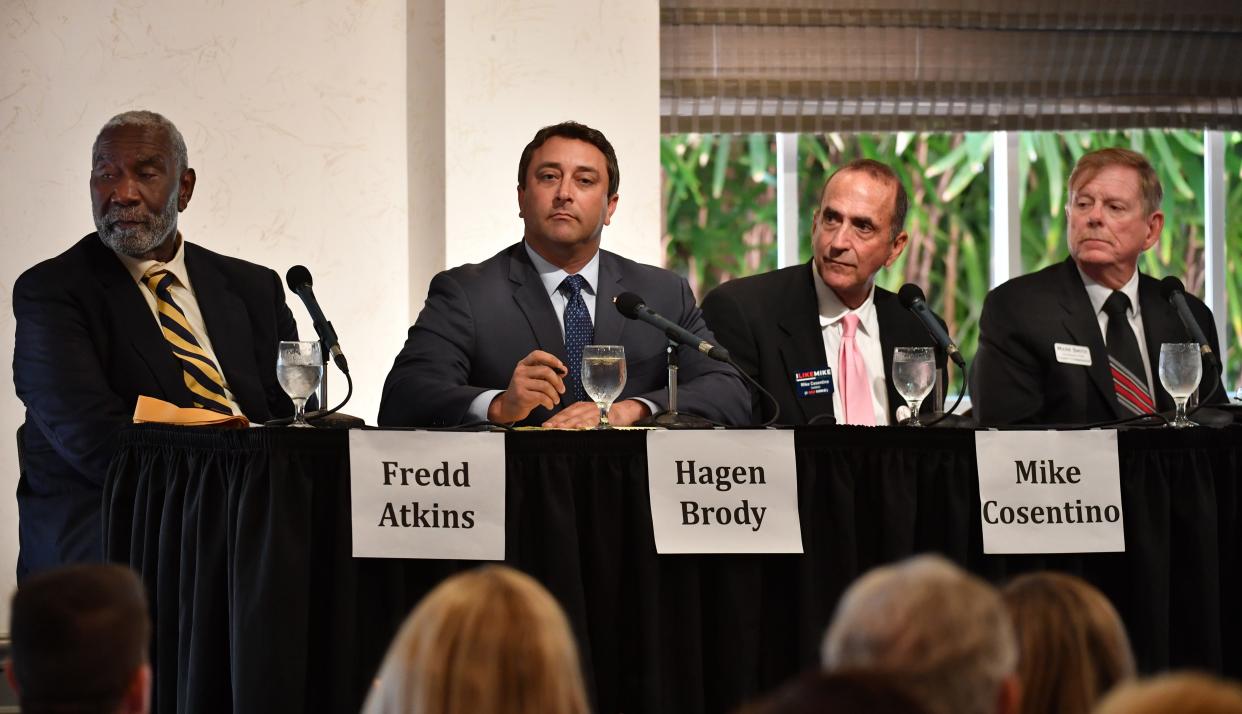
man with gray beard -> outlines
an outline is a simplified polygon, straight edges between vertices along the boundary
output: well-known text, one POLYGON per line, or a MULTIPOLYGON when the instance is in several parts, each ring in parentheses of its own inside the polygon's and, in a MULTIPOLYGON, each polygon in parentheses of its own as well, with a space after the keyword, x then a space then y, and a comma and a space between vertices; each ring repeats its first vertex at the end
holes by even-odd
POLYGON ((101 490, 121 427, 130 422, 139 395, 151 396, 185 407, 199 407, 260 422, 292 413, 292 404, 277 382, 275 368, 278 342, 298 338, 278 275, 268 268, 218 254, 184 240, 177 226, 178 213, 187 208, 197 181, 182 136, 169 120, 153 112, 133 111, 114 116, 100 131, 93 146, 90 188, 96 231, 64 252, 27 270, 14 284, 13 307, 17 322, 13 368, 16 391, 26 407, 26 422, 19 432, 19 578, 59 564, 102 560, 101 490))

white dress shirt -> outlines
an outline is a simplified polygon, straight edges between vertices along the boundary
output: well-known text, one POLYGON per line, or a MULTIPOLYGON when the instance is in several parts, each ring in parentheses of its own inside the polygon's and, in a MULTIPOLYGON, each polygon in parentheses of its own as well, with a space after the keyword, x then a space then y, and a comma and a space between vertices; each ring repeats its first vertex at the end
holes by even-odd
MULTIPOLYGON (((134 279, 149 307, 153 318, 159 327, 159 319, 156 298, 143 280, 144 275, 155 268, 168 271, 175 279, 168 289, 173 299, 181 309, 199 345, 217 367, 223 380, 224 374, 215 353, 185 265, 184 242, 178 231, 176 252, 170 261, 163 263, 153 260, 146 260, 118 253, 114 253, 134 279)), ((234 416, 242 414, 233 394, 225 382, 224 389, 234 416)))
POLYGON ((842 319, 848 312, 853 312, 859 317, 859 325, 855 337, 855 341, 862 356, 871 388, 872 402, 877 426, 890 424, 888 408, 886 380, 878 321, 874 304, 874 285, 863 303, 852 311, 844 305, 834 291, 824 283, 816 266, 812 263, 822 336, 827 357, 834 376, 833 406, 835 415, 843 415, 844 410, 840 395, 839 380, 844 377, 839 373, 840 357, 839 353, 842 339, 842 319))
MULTIPOLYGON (((1138 285, 1140 272, 1136 269, 1130 280, 1120 289, 1130 300, 1130 307, 1127 313, 1127 317, 1136 337, 1143 364, 1149 394, 1154 396, 1151 365, 1141 313, 1138 285)), ((1079 269, 1088 296, 1096 315, 1101 334, 1107 343, 1107 328, 1109 317, 1104 311, 1104 303, 1114 290, 1095 281, 1079 269)))

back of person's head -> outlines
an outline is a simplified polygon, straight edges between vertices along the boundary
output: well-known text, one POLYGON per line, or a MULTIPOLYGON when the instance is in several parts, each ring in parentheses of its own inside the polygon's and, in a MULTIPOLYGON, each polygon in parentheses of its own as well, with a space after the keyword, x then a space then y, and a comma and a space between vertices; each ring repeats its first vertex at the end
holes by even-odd
POLYGON ((989 714, 1016 711, 1018 692, 1015 673, 1017 652, 1012 626, 997 591, 985 582, 969 574, 939 556, 925 555, 873 570, 856 581, 844 594, 822 644, 822 663, 828 671, 863 668, 894 673, 920 701, 937 714, 989 714))
POLYGON ((10 683, 17 689, 23 714, 46 712, 84 714, 147 711, 149 704, 150 672, 148 661, 150 626, 143 587, 133 570, 117 565, 85 564, 46 571, 25 579, 12 598, 10 629, 11 643, 10 683))
POLYGON ((1101 702, 1094 714, 1166 714, 1173 712, 1180 714, 1242 714, 1242 688, 1237 683, 1220 679, 1202 673, 1179 672, 1162 675, 1148 680, 1120 685, 1101 702))
POLYGON ((1041 572, 1018 577, 1002 589, 1002 596, 1014 622, 1019 648, 1018 672, 1024 688, 1022 714, 1087 714, 1112 687, 1135 674, 1134 660, 1123 623, 1108 599, 1086 581, 1066 574, 1041 572))
POLYGON ((553 597, 532 578, 505 566, 489 565, 450 577, 425 596, 400 628, 381 666, 378 679, 363 709, 366 714, 582 714, 588 712, 575 643, 565 616, 553 597))
POLYGON ((891 673, 862 670, 852 670, 834 673, 814 672, 808 673, 785 685, 767 697, 741 710, 738 714, 928 714, 928 710, 900 685, 899 679, 891 673))

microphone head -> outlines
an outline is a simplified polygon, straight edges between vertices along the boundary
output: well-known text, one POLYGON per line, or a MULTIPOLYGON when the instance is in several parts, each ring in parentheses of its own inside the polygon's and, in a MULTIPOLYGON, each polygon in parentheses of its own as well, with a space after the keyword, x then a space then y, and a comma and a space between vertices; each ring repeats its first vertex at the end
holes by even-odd
POLYGON ((902 306, 907 309, 912 309, 916 302, 927 302, 924 293, 918 285, 911 283, 906 283, 899 289, 898 294, 899 301, 902 306))
POLYGON ((291 291, 296 292, 305 287, 310 287, 313 285, 311 275, 308 269, 301 265, 295 265, 288 270, 286 276, 287 285, 291 291))
POLYGON ((646 303, 642 298, 633 292, 625 292, 616 296, 613 300, 617 310, 624 316, 630 319, 636 319, 638 314, 638 309, 646 303))
POLYGON ((1174 276, 1167 276, 1161 280, 1160 286, 1162 297, 1166 300, 1170 299, 1174 293, 1185 293, 1185 287, 1181 280, 1174 276))

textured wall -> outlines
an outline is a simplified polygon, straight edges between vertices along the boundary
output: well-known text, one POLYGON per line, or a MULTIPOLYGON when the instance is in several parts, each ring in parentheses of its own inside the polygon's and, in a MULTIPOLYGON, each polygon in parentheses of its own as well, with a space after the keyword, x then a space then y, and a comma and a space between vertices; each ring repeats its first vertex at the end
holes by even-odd
MULTIPOLYGON (((7 631, 7 602, 16 556, 15 454, 13 436, 23 414, 10 384, 14 324, 10 302, 13 281, 28 265, 55 255, 92 230, 88 189, 91 143, 100 125, 116 111, 145 107, 165 114, 182 129, 198 179, 195 195, 180 224, 187 238, 218 251, 270 266, 282 275, 291 264, 305 263, 315 277, 317 295, 337 329, 359 383, 349 410, 374 423, 381 384, 408 326, 406 146, 405 1, 361 0, 338 2, 211 0, 84 2, 77 0, 0 0, 0 221, 5 259, 0 264, 0 388, 0 628, 7 631)), ((303 306, 291 296, 302 334, 314 335, 303 306)), ((332 384, 335 398, 345 395, 339 375, 332 384)))

